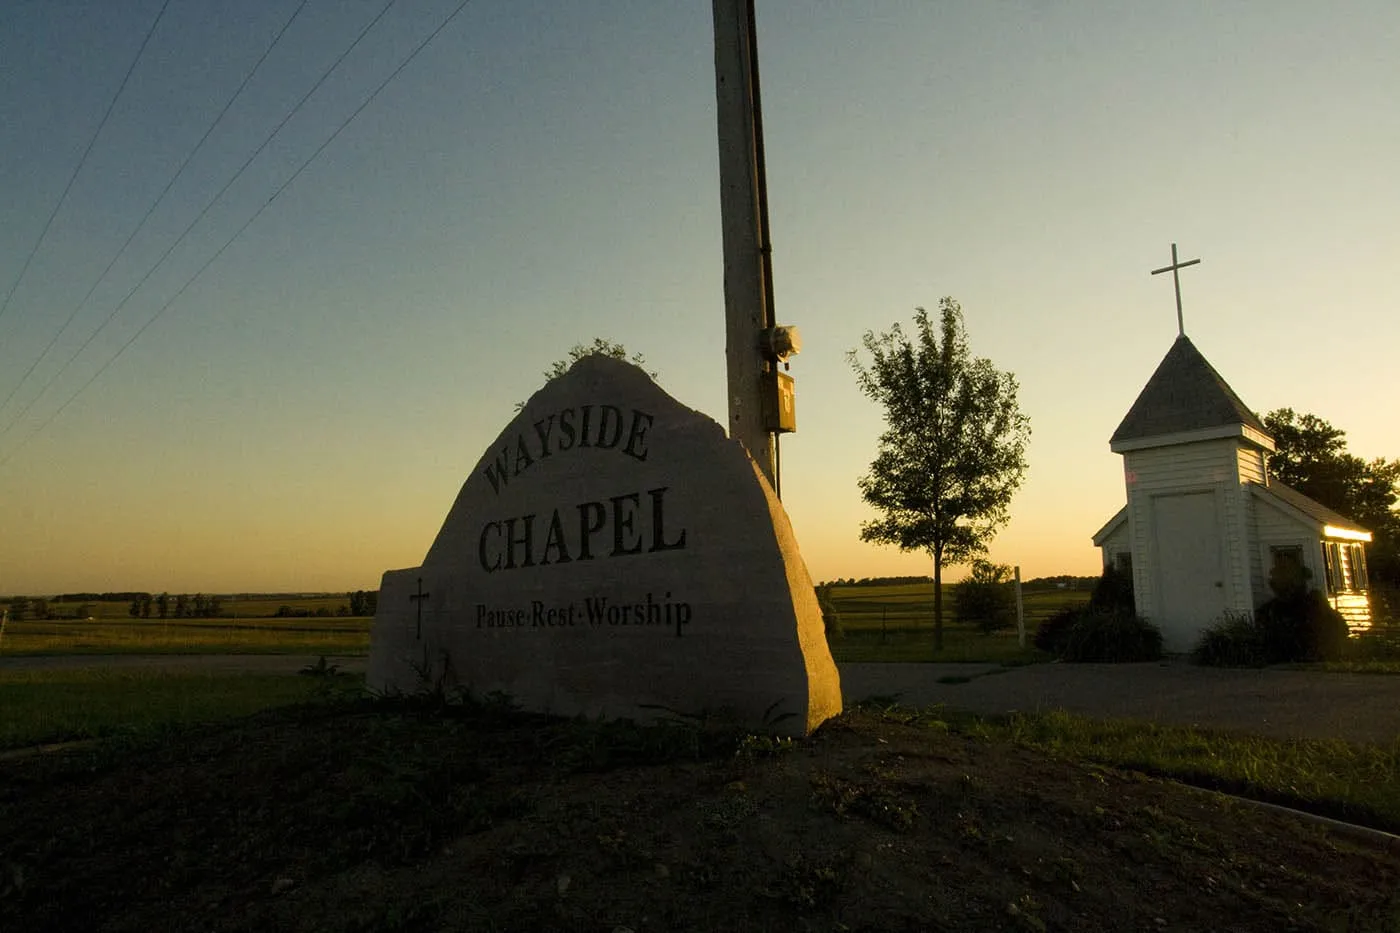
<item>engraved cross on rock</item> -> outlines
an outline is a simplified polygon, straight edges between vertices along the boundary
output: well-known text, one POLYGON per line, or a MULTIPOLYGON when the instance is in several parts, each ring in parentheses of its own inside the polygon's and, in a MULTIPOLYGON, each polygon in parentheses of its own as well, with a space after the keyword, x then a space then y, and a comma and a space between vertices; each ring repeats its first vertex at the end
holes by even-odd
POLYGON ((429 597, 430 593, 423 592, 422 585, 422 577, 417 579, 417 590, 416 594, 410 594, 409 599, 415 604, 417 609, 416 628, 416 638, 421 641, 422 611, 422 601, 429 597))

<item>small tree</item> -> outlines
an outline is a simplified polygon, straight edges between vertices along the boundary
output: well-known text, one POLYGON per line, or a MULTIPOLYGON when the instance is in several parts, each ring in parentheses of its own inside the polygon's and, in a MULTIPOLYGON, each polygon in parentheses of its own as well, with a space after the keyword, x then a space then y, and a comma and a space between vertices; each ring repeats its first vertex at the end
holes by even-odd
POLYGON ((847 355, 862 391, 885 408, 886 431, 880 436, 876 458, 859 482, 862 497, 884 515, 862 525, 861 539, 929 553, 934 565, 935 650, 943 647, 943 604, 941 580, 943 565, 962 563, 985 552, 988 541, 1009 517, 1009 504, 1025 473, 1030 420, 1019 411, 1015 376, 996 369, 989 360, 970 356, 959 304, 953 298, 943 298, 937 328, 924 308, 917 309, 914 334, 907 336, 897 322, 888 334, 865 333, 862 343, 872 359, 866 366, 854 350, 847 355))
POLYGON ((359 590, 348 594, 349 603, 348 608, 348 615, 359 617, 370 617, 376 615, 377 605, 377 591, 369 591, 359 590))
POLYGON ((954 598, 957 616, 961 622, 973 624, 986 635, 1011 626, 1016 622, 1016 607, 1015 594, 1011 586, 1013 572, 1011 567, 979 559, 973 561, 970 575, 954 586, 954 598))
MULTIPOLYGON (((572 365, 585 357, 595 355, 603 355, 620 360, 630 362, 640 367, 645 367, 646 361, 642 354, 636 353, 629 355, 624 345, 610 341, 604 338, 594 338, 592 345, 576 344, 565 358, 556 361, 543 373, 546 379, 551 380, 564 374, 572 365)), ((656 373, 649 372, 654 380, 656 373)))
MULTIPOLYGON (((602 355, 615 359, 632 363, 640 367, 645 367, 646 363, 642 353, 633 353, 630 358, 624 345, 602 338, 594 338, 591 345, 577 344, 569 351, 567 356, 554 362, 543 374, 547 382, 565 374, 573 364, 586 357, 596 355, 602 355)), ((523 410, 525 402, 516 402, 515 408, 517 412, 523 410)), ((648 375, 654 380, 657 376, 656 372, 648 370, 648 375)))

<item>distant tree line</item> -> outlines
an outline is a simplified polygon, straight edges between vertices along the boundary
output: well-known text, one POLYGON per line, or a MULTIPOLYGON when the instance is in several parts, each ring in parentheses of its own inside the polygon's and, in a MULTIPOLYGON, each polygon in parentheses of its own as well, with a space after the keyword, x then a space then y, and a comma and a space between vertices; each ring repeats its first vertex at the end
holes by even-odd
POLYGON ((378 592, 361 590, 346 593, 348 602, 338 607, 333 611, 328 607, 322 606, 314 609, 303 607, 296 607, 286 604, 279 606, 275 614, 278 618, 323 618, 336 616, 343 617, 367 617, 375 615, 377 608, 378 592))
POLYGON ((161 619, 178 618, 218 618, 222 613, 223 597, 201 594, 176 594, 173 598, 167 593, 156 594, 142 593, 132 594, 127 614, 134 618, 148 619, 153 617, 161 619))
MULTIPOLYGON (((124 602, 128 604, 127 614, 133 619, 152 619, 219 618, 225 616, 225 597, 205 594, 177 594, 129 591, 121 592, 64 594, 53 597, 14 596, 0 602, 6 609, 9 621, 86 619, 94 615, 96 602, 124 602)), ((329 608, 308 609, 283 605, 275 612, 278 617, 372 617, 377 611, 378 591, 359 590, 346 593, 346 602, 333 610, 329 608)))
POLYGON ((132 592, 74 593, 53 596, 50 601, 56 603, 68 603, 73 602, 82 603, 105 602, 128 602, 141 597, 150 595, 145 593, 133 591, 132 592))
MULTIPOLYGON (((1064 574, 1034 578, 1023 582, 1023 588, 1029 590, 1064 589, 1081 590, 1092 590, 1100 577, 1064 574)), ((818 584, 819 587, 842 586, 880 586, 910 584, 932 584, 932 577, 928 575, 911 575, 907 576, 889 576, 858 578, 838 578, 818 584)))
POLYGON ((857 578, 837 578, 833 580, 823 582, 820 586, 873 586, 932 583, 932 578, 928 575, 908 575, 906 576, 889 576, 857 578))
POLYGON ((46 620, 63 620, 84 619, 92 615, 93 607, 88 603, 80 603, 73 609, 57 609, 47 598, 31 598, 23 596, 17 596, 10 599, 7 608, 7 613, 9 621, 46 620))
POLYGON ((1033 578, 1022 582, 1023 589, 1032 590, 1064 589, 1079 590, 1093 590, 1100 578, 1096 576, 1080 576, 1067 574, 1033 578))
POLYGON ((336 616, 350 616, 349 606, 343 605, 334 611, 324 606, 313 609, 302 607, 295 607, 286 604, 279 606, 275 614, 275 618, 328 618, 336 616))

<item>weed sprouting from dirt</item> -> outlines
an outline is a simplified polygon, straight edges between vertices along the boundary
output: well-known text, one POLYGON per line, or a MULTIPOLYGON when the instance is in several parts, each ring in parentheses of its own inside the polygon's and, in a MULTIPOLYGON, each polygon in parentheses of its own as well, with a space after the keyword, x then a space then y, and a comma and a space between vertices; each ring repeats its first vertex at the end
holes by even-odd
POLYGON ((314 664, 307 665, 298 670, 298 674, 307 676, 328 677, 336 675, 340 669, 340 665, 328 663, 326 655, 319 655, 318 661, 314 664))

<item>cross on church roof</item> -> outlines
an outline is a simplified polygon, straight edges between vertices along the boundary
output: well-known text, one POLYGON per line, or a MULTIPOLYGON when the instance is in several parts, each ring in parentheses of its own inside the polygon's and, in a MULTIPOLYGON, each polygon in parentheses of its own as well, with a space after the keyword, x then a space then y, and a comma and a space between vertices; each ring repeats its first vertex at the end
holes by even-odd
POLYGON ((1179 336, 1184 336, 1184 326, 1178 270, 1201 262, 1200 258, 1180 263, 1177 256, 1177 244, 1171 243, 1172 264, 1152 271, 1152 275, 1170 271, 1173 275, 1179 331, 1179 336))

